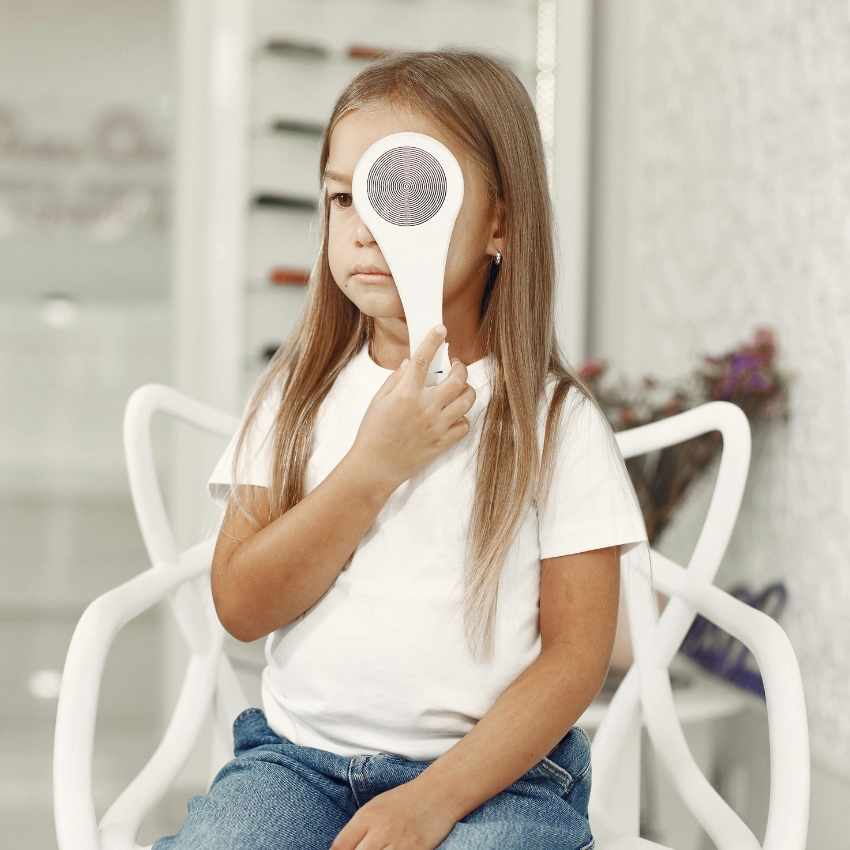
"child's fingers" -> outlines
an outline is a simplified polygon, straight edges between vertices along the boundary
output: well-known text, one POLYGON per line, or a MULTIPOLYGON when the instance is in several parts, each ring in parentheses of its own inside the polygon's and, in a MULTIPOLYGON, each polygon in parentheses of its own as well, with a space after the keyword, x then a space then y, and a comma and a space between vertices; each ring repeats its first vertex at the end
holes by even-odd
POLYGON ((420 388, 424 387, 424 382, 429 366, 441 344, 444 340, 447 332, 443 325, 437 325, 428 332, 425 338, 415 351, 405 372, 405 379, 420 388))
POLYGON ((445 421, 450 424, 455 422, 466 415, 471 409, 474 404, 476 397, 476 393, 473 387, 466 384, 460 394, 448 404, 443 407, 442 412, 445 421))
POLYGON ((468 376, 467 367, 458 359, 454 359, 449 372, 440 383, 431 389, 430 397, 433 403, 443 408, 458 397, 466 385, 468 376))

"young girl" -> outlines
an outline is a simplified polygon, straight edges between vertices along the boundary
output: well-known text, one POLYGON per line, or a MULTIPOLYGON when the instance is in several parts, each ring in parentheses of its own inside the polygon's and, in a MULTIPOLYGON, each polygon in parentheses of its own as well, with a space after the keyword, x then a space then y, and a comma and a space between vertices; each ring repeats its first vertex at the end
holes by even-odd
POLYGON ((235 758, 219 773, 207 795, 193 798, 182 831, 155 844, 156 850, 381 850, 590 848, 593 842, 587 818, 591 757, 586 733, 573 725, 599 691, 608 667, 617 622, 620 549, 646 539, 644 526, 610 429, 558 354, 553 327, 555 272, 550 205, 541 140, 531 100, 513 72, 490 58, 469 52, 442 51, 399 55, 367 67, 344 89, 330 119, 321 158, 324 215, 321 250, 299 325, 260 379, 240 429, 209 481, 212 495, 228 505, 211 567, 215 607, 226 630, 244 642, 268 636, 262 710, 249 708, 234 723, 235 758), (379 247, 352 205, 351 180, 358 159, 375 141, 402 130, 429 134, 448 146, 462 167, 466 190, 449 249, 444 287, 443 326, 435 327, 411 358, 402 304, 379 247), (428 365, 444 337, 449 342, 452 370, 436 388, 423 386, 428 365))

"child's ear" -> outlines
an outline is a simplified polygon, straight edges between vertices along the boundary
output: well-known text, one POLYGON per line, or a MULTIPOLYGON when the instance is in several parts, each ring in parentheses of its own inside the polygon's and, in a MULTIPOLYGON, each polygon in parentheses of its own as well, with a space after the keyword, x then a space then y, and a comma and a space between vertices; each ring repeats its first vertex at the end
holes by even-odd
POLYGON ((488 225, 488 240, 486 252, 494 256, 498 252, 504 255, 505 245, 505 240, 504 203, 499 200, 493 207, 492 213, 488 225))

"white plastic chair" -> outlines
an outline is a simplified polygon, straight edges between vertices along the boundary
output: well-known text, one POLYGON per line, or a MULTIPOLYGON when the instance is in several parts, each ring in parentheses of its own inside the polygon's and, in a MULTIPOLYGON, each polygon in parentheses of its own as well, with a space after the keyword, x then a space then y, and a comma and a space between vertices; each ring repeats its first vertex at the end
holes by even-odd
MULTIPOLYGON (((144 817, 164 795, 197 742, 210 705, 215 707, 217 741, 211 766, 214 770, 230 757, 232 720, 248 705, 222 648, 224 634, 213 609, 207 578, 214 545, 212 538, 179 553, 168 523, 156 476, 149 433, 150 418, 159 411, 221 436, 231 436, 239 420, 198 403, 166 387, 151 384, 134 392, 125 414, 124 435, 131 492, 152 568, 94 601, 80 619, 68 652, 59 700, 54 749, 54 798, 58 850, 139 850, 135 838, 144 817), (98 693, 105 659, 117 632, 137 615, 167 598, 191 653, 185 681, 164 738, 146 766, 109 809, 98 827, 92 801, 92 758, 98 693)), ((689 752, 673 704, 667 668, 697 611, 746 643, 754 652, 764 678, 771 740, 771 798, 765 850, 804 850, 808 811, 809 777, 807 726, 799 668, 785 633, 772 619, 740 602, 711 584, 729 539, 741 501, 749 462, 750 438, 747 420, 736 406, 717 402, 617 436, 625 457, 638 455, 718 429, 725 445, 708 517, 687 570, 653 552, 652 577, 637 569, 625 582, 636 661, 615 695, 594 739, 591 821, 599 850, 660 847, 638 837, 640 713, 661 761, 666 766, 683 801, 722 850, 740 850, 760 847, 754 836, 703 777, 689 752), (671 598, 659 620, 645 614, 654 610, 653 585, 671 598)))
POLYGON ((224 632, 215 614, 207 579, 200 595, 192 581, 209 573, 215 541, 211 538, 179 553, 167 516, 157 480, 150 435, 150 422, 154 413, 163 412, 206 431, 229 438, 236 429, 239 419, 196 402, 166 386, 146 385, 134 392, 127 404, 124 421, 124 443, 131 494, 151 568, 92 602, 78 623, 67 654, 58 703, 54 749, 54 812, 59 850, 138 850, 135 837, 146 814, 161 800, 195 746, 211 704, 215 702, 217 734, 213 750, 214 769, 224 763, 232 750, 231 725, 234 718, 248 705, 228 659, 222 651, 224 632), (105 660, 115 636, 128 622, 167 598, 190 652, 186 675, 174 712, 161 743, 137 777, 112 804, 98 827, 92 801, 92 760, 97 703, 105 660))
POLYGON ((723 435, 723 449, 715 487, 706 518, 687 569, 652 550, 651 576, 641 569, 623 569, 635 662, 615 694, 594 739, 590 818, 598 850, 628 850, 661 846, 638 837, 640 732, 642 719, 656 753, 682 800, 720 850, 805 850, 810 790, 808 732, 802 682, 796 658, 787 635, 773 619, 727 594, 712 584, 733 530, 746 483, 751 449, 749 424, 740 408, 726 402, 712 402, 678 415, 616 435, 624 458, 641 455, 717 430, 723 435), (768 821, 763 845, 702 775, 688 747, 675 710, 668 669, 697 612, 748 645, 757 660, 765 688, 770 741, 770 797, 768 821), (653 587, 670 598, 660 618, 646 615, 654 608, 653 587))

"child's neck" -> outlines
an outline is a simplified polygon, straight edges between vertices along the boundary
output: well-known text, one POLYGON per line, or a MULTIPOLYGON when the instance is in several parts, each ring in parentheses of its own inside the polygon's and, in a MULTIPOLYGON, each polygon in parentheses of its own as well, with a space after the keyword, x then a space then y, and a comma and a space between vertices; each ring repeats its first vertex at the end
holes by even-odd
MULTIPOLYGON (((410 356, 409 339, 406 322, 401 318, 396 319, 374 319, 374 335, 370 352, 373 361, 384 368, 395 370, 405 358, 410 356)), ((451 359, 459 358, 463 364, 468 365, 484 357, 483 344, 477 337, 480 322, 475 318, 467 316, 465 321, 460 321, 444 314, 444 323, 448 331, 449 355, 451 359)))

